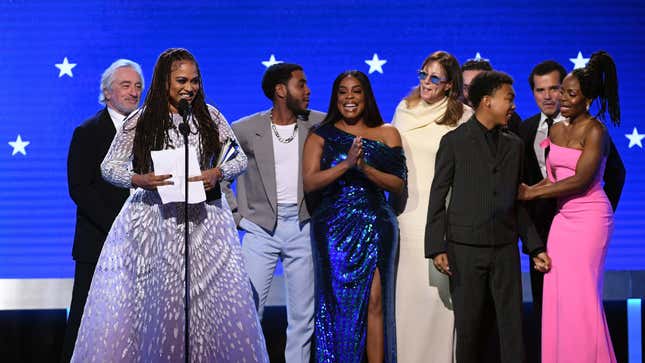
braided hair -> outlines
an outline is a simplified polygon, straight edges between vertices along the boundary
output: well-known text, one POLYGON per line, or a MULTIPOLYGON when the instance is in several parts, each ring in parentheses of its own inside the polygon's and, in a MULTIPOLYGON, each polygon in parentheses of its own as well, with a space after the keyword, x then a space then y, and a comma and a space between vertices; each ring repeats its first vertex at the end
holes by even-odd
POLYGON ((618 127, 620 123, 620 109, 618 91, 618 84, 616 67, 614 61, 608 53, 604 51, 594 52, 584 68, 575 69, 571 74, 579 80, 582 93, 585 97, 593 101, 598 101, 599 105, 599 110, 595 117, 605 122, 608 113, 611 123, 618 127))
POLYGON ((169 98, 170 76, 173 69, 177 66, 176 62, 187 61, 195 64, 200 84, 199 88, 192 103, 193 116, 192 121, 199 135, 201 151, 200 166, 203 170, 211 167, 212 160, 218 155, 220 147, 218 129, 211 116, 205 101, 205 96, 199 67, 193 55, 185 49, 179 48, 170 48, 162 53, 156 62, 150 87, 148 91, 138 120, 136 125, 133 146, 133 165, 135 173, 144 174, 152 171, 152 163, 150 151, 174 148, 169 136, 169 129, 174 128, 169 106, 169 98))

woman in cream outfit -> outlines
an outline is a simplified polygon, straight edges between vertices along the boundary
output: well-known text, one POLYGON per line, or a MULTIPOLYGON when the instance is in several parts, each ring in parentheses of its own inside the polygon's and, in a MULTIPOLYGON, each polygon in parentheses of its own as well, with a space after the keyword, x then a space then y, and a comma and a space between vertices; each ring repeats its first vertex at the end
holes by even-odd
POLYGON ((470 118, 473 111, 458 100, 462 86, 462 78, 458 62, 449 52, 437 51, 426 58, 418 72, 419 83, 397 107, 392 124, 400 131, 407 160, 408 177, 407 204, 404 198, 396 203, 396 209, 403 212, 398 218, 400 230, 400 250, 396 286, 396 317, 398 362, 402 363, 431 362, 453 362, 454 317, 450 297, 448 277, 440 273, 433 267, 432 262, 424 257, 424 238, 430 190, 434 174, 435 157, 441 139, 445 134, 470 118))

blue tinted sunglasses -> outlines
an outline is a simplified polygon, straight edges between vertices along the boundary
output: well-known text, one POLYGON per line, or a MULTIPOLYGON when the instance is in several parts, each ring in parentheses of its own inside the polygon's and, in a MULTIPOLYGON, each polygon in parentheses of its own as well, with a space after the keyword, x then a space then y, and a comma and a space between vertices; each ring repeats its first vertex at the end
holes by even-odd
MULTIPOLYGON (((449 80, 447 79, 443 79, 435 75, 430 75, 430 79, 430 82, 436 85, 447 82, 449 80)), ((417 71, 417 75, 418 79, 422 81, 427 79, 429 75, 429 74, 422 70, 418 70, 420 71, 417 71)))

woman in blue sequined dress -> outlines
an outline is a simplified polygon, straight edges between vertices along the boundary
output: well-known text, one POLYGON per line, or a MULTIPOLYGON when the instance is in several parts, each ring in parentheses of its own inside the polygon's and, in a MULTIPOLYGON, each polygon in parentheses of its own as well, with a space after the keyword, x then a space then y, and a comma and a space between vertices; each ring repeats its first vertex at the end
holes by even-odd
POLYGON ((395 128, 383 122, 367 76, 359 71, 347 71, 338 76, 334 82, 327 117, 308 137, 304 146, 303 167, 303 179, 305 192, 320 194, 320 202, 312 214, 312 236, 314 247, 316 275, 316 309, 315 318, 316 362, 396 362, 396 344, 394 310, 394 265, 398 240, 398 228, 395 214, 386 202, 385 192, 400 193, 404 188, 407 171, 399 133, 395 128))

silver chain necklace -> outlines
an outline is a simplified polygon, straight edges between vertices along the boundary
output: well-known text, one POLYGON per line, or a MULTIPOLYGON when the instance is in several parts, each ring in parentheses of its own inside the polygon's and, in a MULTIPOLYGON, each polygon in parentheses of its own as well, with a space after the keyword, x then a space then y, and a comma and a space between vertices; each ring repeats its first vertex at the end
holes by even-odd
POLYGON ((271 127, 275 135, 279 142, 286 144, 287 144, 293 141, 296 135, 298 127, 298 125, 296 122, 295 124, 292 135, 290 137, 286 138, 282 138, 278 131, 277 130, 276 126, 273 122, 273 116, 272 109, 270 115, 271 123, 271 127))

